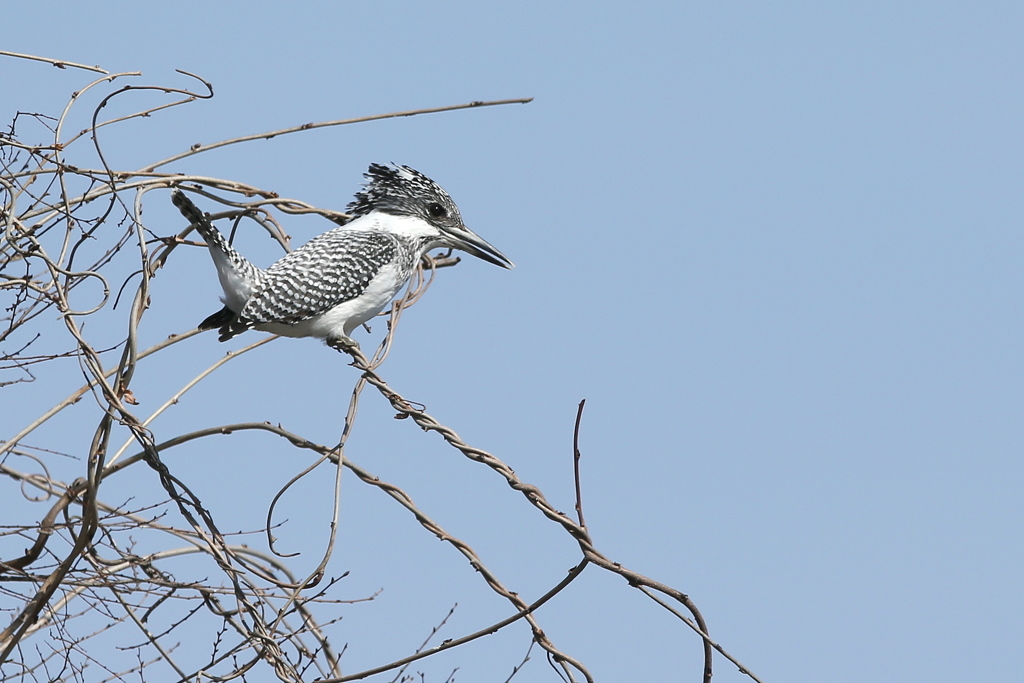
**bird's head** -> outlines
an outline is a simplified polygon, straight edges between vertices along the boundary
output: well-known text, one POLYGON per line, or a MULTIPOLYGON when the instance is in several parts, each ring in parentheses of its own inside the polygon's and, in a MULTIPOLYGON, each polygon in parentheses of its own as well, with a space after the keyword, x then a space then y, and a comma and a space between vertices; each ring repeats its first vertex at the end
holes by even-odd
POLYGON ((364 216, 375 210, 398 216, 412 216, 423 220, 438 230, 437 244, 459 249, 503 268, 513 268, 513 263, 499 251, 464 225, 458 208, 447 192, 435 182, 421 173, 407 166, 390 166, 371 164, 365 176, 368 182, 347 207, 347 212, 354 217, 364 216))

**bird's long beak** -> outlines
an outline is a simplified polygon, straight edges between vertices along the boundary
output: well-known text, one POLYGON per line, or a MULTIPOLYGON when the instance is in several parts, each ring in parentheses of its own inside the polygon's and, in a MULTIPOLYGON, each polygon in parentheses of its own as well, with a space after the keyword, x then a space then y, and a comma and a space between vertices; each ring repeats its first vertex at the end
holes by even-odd
POLYGON ((483 260, 507 269, 512 269, 515 265, 498 250, 466 227, 456 228, 446 228, 445 231, 451 239, 453 247, 466 252, 483 260))

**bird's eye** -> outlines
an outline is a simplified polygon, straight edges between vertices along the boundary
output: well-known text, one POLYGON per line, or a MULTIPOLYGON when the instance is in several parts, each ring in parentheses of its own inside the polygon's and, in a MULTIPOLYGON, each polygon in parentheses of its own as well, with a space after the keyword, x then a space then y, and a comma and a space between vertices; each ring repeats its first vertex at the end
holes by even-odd
POLYGON ((432 203, 427 206, 427 210, 430 216, 434 218, 442 218, 447 217, 448 213, 444 206, 438 203, 432 203))

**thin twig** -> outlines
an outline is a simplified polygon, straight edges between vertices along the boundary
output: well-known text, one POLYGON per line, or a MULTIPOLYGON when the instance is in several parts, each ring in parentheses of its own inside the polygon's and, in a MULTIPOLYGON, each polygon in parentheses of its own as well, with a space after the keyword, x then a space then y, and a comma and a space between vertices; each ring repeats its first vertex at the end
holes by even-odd
POLYGON ((69 67, 82 69, 105 74, 109 72, 97 66, 90 66, 64 60, 60 60, 44 57, 5 51, 0 51, 0 55, 5 56, 30 60, 45 62, 62 69, 69 67))
POLYGON ((319 128, 353 124, 387 119, 453 111, 464 109, 515 104, 526 104, 533 101, 533 97, 488 101, 474 101, 468 103, 431 108, 426 108, 346 119, 312 123, 261 133, 243 136, 208 144, 195 144, 188 151, 178 154, 142 168, 139 172, 150 172, 160 167, 181 159, 228 145, 255 140, 268 139, 280 136, 319 128))
POLYGON ((582 399, 579 404, 574 427, 573 438, 573 453, 574 477, 576 500, 576 509, 580 527, 585 529, 586 525, 584 519, 582 504, 580 468, 581 453, 579 449, 579 440, 580 426, 586 399, 582 399))

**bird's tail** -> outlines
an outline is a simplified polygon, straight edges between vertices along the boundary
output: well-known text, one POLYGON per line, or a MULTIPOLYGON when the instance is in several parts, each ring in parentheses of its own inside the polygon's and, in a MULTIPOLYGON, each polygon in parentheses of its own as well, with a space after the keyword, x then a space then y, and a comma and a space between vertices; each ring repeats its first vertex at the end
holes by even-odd
POLYGON ((254 290, 258 289, 266 277, 264 272, 238 253, 227 241, 223 235, 213 224, 208 215, 203 212, 180 190, 175 190, 172 194, 172 202, 186 219, 193 225, 206 242, 217 269, 219 278, 225 295, 224 301, 228 308, 236 313, 240 312, 254 290))
POLYGON ((171 198, 173 204, 201 235, 210 249, 216 249, 228 257, 231 262, 248 262, 241 255, 236 252, 210 220, 207 214, 203 213, 181 190, 173 190, 171 198))

